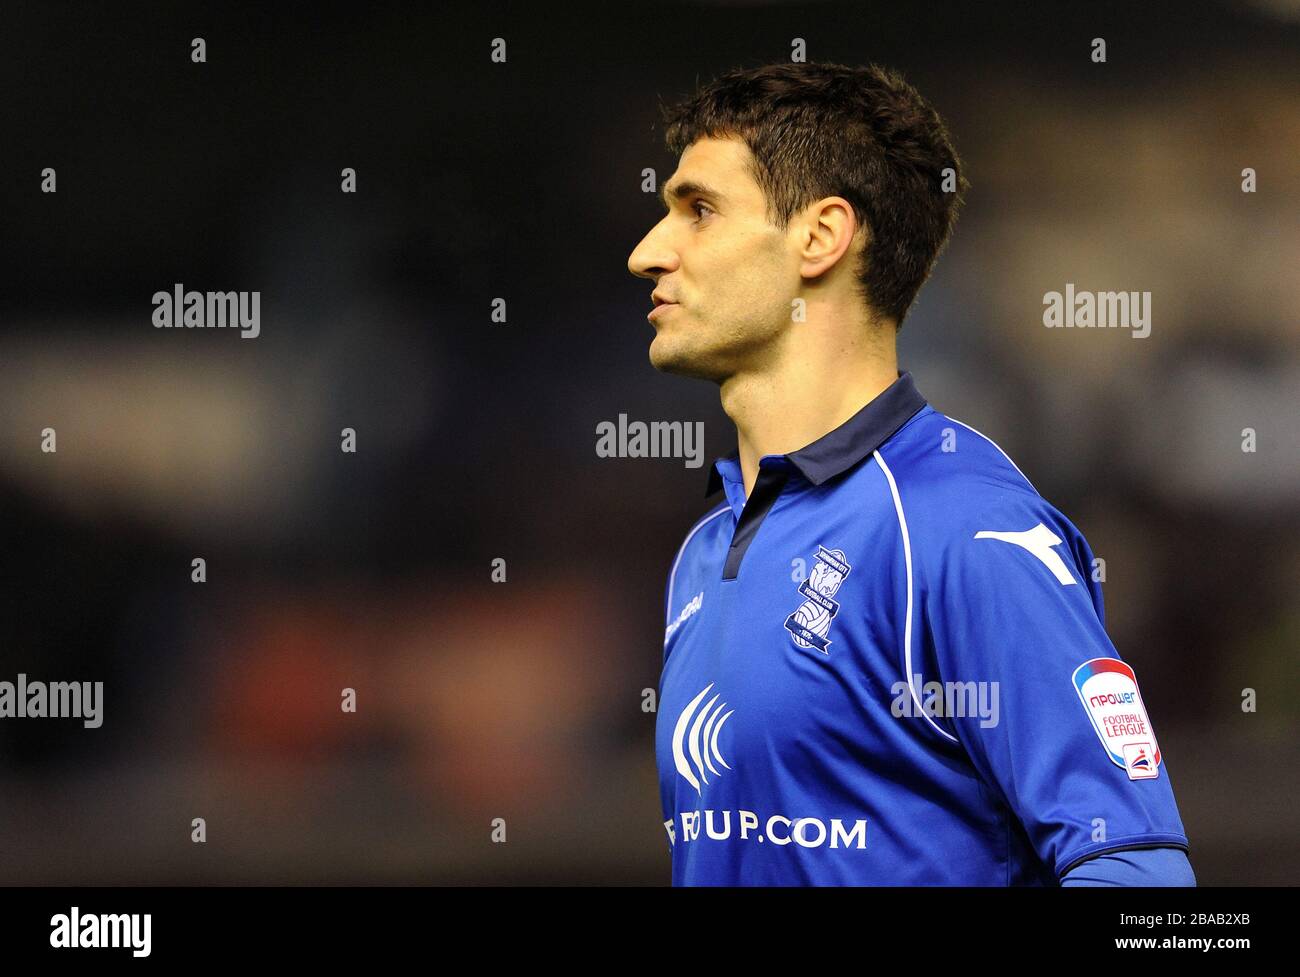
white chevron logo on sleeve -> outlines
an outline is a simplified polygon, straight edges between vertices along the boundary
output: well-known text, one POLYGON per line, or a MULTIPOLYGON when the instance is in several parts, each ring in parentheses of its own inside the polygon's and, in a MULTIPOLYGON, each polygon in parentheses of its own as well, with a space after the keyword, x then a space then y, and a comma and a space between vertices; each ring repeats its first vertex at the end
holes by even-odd
POLYGON ((976 539, 985 538, 994 539, 1020 546, 1031 553, 1052 571, 1058 581, 1063 585, 1071 585, 1076 583, 1061 557, 1053 548, 1064 542, 1041 522, 1032 529, 1018 532, 980 531, 975 534, 976 539))

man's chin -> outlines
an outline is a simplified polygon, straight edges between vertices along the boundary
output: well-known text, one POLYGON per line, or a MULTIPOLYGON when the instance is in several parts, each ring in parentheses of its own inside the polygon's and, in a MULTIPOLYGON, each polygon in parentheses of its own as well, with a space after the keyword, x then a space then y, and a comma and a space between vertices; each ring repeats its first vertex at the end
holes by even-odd
POLYGON ((652 342, 649 349, 649 359, 654 368, 662 373, 704 379, 714 379, 714 371, 710 370, 705 357, 686 348, 672 337, 659 333, 652 342))

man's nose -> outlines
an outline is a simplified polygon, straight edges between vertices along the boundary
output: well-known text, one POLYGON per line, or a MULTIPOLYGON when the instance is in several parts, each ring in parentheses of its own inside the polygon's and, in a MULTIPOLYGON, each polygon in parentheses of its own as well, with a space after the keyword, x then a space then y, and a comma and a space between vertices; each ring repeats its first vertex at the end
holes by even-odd
POLYGON ((656 225, 640 242, 632 252, 627 263, 629 271, 635 276, 656 280, 662 275, 675 269, 678 258, 659 232, 660 226, 656 225))

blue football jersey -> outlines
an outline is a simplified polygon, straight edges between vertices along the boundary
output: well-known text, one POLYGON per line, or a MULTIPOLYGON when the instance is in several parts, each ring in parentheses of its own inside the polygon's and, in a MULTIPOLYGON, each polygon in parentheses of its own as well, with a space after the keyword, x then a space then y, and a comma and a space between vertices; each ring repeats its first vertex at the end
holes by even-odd
POLYGON ((714 462, 708 489, 725 497, 691 528, 673 562, 666 587, 666 629, 656 728, 656 756, 665 829, 675 885, 814 884, 913 885, 1053 885, 1078 861, 1107 850, 1188 846, 1163 757, 1133 673, 1106 633, 1093 555, 1079 529, 1042 497, 1001 449, 980 433, 930 408, 906 373, 851 419, 798 452, 764 456, 748 500, 736 453, 714 462))

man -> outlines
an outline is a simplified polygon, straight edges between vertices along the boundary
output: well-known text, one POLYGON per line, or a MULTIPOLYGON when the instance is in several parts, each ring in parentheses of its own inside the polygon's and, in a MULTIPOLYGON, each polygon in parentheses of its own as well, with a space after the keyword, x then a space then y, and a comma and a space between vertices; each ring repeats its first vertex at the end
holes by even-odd
POLYGON ((669 573, 656 751, 674 884, 1195 884, 1170 779, 1131 667, 1121 660, 1104 629, 1102 598, 1087 542, 991 440, 932 409, 896 362, 895 334, 948 237, 967 184, 941 118, 897 73, 827 64, 783 64, 726 74, 668 113, 667 142, 680 164, 662 189, 667 213, 633 250, 628 270, 654 281, 650 359, 658 370, 713 380, 737 432, 738 451, 715 462, 708 489, 726 496, 689 530, 669 573))

